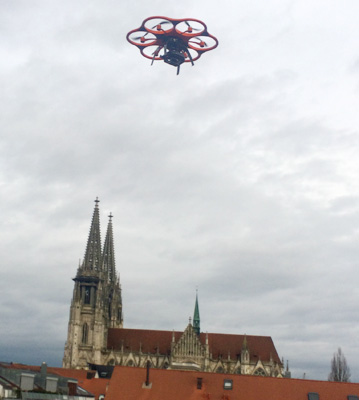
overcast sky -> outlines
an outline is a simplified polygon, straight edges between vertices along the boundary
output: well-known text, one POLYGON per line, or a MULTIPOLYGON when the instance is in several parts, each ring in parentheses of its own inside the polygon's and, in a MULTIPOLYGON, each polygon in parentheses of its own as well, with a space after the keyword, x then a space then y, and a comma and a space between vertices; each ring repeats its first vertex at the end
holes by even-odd
POLYGON ((0 4, 0 157, 1 235, 0 360, 61 366, 75 274, 79 260, 83 258, 96 195, 99 199, 103 240, 110 210, 113 214, 116 264, 122 282, 125 328, 184 330, 194 309, 195 292, 198 285, 202 331, 272 336, 280 357, 288 359, 293 378, 327 379, 332 355, 340 345, 352 370, 352 380, 359 382, 359 129, 359 2, 352 0, 273 0, 261 1, 227 0, 138 1, 2 0, 0 4), (185 64, 177 77, 175 67, 159 62, 151 63, 126 41, 126 34, 151 15, 202 19, 219 41, 219 48, 204 54, 194 67, 185 64))

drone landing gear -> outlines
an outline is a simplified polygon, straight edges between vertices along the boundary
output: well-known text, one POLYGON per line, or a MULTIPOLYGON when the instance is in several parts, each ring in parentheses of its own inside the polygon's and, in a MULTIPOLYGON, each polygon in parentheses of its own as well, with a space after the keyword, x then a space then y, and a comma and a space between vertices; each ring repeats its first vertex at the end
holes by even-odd
POLYGON ((167 53, 160 57, 164 60, 165 63, 175 66, 177 66, 177 76, 179 73, 180 69, 180 65, 185 62, 185 57, 183 53, 175 50, 169 50, 171 51, 167 51, 167 53))
POLYGON ((193 66, 194 65, 192 57, 185 43, 179 38, 169 37, 164 47, 164 55, 160 56, 164 61, 166 63, 177 67, 177 76, 180 71, 180 65, 184 63, 188 56, 193 66))

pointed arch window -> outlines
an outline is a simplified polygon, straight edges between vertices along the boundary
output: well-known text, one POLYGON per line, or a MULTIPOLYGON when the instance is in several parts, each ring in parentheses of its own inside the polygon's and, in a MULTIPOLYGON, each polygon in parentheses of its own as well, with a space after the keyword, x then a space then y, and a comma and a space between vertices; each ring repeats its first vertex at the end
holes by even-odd
POLYGON ((87 344, 88 342, 88 324, 86 323, 83 324, 82 333, 82 342, 83 344, 87 344))
POLYGON ((90 287, 86 286, 84 288, 84 304, 90 304, 91 302, 91 294, 90 287))

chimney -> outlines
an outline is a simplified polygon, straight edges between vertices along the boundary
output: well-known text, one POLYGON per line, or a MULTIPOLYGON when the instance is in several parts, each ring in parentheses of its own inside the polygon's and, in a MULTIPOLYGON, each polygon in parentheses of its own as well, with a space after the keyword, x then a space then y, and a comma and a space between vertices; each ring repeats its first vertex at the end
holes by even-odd
POLYGON ((199 377, 197 377, 197 389, 200 390, 202 389, 202 382, 203 378, 199 377))
POLYGON ((45 378, 47 374, 47 366, 46 362, 43 362, 41 365, 40 371, 41 377, 41 378, 45 378))
POLYGON ((77 380, 74 380, 70 379, 66 382, 68 382, 68 395, 71 396, 77 396, 77 380))
POLYGON ((48 392, 55 393, 57 392, 58 382, 58 378, 54 377, 46 377, 46 391, 48 392))
POLYGON ((20 389, 23 391, 30 391, 34 389, 34 381, 35 375, 30 373, 26 373, 22 372, 20 376, 20 389))

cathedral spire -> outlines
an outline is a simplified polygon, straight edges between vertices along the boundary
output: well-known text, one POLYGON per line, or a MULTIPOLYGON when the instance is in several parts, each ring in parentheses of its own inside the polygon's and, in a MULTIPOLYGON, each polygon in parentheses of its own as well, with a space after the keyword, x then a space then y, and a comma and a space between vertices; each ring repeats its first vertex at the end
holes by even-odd
POLYGON ((116 274, 115 261, 114 249, 113 234, 112 217, 113 218, 112 214, 110 212, 106 236, 104 245, 103 254, 103 268, 106 275, 107 281, 111 283, 115 283, 117 278, 116 274))
POLYGON ((193 326, 194 330, 198 336, 200 333, 200 318, 198 302, 198 290, 196 290, 196 299, 194 312, 193 321, 193 326))
POLYGON ((99 271, 101 263, 101 239, 100 230, 99 209, 98 205, 99 201, 96 197, 94 211, 91 224, 88 240, 86 250, 82 267, 84 270, 88 270, 99 271))

